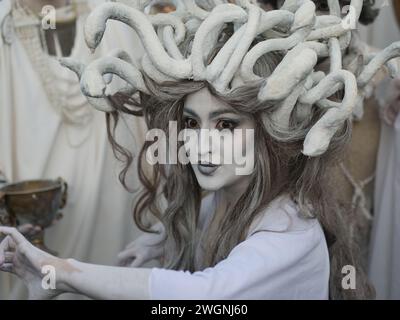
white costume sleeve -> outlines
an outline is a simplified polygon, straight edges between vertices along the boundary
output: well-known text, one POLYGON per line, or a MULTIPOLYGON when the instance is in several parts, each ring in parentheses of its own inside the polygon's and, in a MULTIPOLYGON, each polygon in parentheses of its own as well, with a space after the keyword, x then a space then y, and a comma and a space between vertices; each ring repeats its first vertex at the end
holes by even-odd
POLYGON ((321 227, 316 219, 308 223, 306 229, 282 232, 275 232, 259 230, 235 247, 226 259, 219 262, 216 266, 192 273, 185 271, 176 271, 156 268, 152 269, 150 280, 150 294, 152 299, 328 299, 329 265, 329 258, 325 238, 321 227))

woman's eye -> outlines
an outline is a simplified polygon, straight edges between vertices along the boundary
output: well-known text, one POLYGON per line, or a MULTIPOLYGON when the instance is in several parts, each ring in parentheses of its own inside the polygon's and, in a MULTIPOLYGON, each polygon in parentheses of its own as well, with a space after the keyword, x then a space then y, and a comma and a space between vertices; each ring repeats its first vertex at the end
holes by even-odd
POLYGON ((225 130, 223 129, 233 130, 237 127, 237 123, 233 121, 229 120, 220 120, 217 124, 217 126, 216 126, 218 130, 225 130))
POLYGON ((199 126, 198 127, 198 123, 195 119, 191 118, 186 118, 185 121, 185 128, 193 129, 197 129, 199 126))

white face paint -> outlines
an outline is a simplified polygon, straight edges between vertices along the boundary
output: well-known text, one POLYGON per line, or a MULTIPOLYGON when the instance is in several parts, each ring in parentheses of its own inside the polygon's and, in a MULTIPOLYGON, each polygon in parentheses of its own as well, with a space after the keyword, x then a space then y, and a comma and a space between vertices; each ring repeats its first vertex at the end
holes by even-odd
MULTIPOLYGON (((224 188, 229 188, 235 185, 241 185, 249 180, 250 175, 254 169, 254 131, 255 125, 254 120, 242 114, 238 114, 234 109, 211 94, 207 88, 204 88, 187 96, 184 104, 183 117, 186 129, 196 130, 198 136, 196 148, 198 155, 189 154, 189 159, 200 187, 205 190, 214 191, 224 188), (221 141, 217 144, 211 143, 213 138, 209 139, 212 134, 212 130, 223 135, 229 135, 232 139, 227 139, 228 143, 221 141), (204 134, 205 131, 211 134, 204 134), (236 156, 240 153, 240 157, 236 156)), ((188 153, 191 153, 188 147, 188 153)))

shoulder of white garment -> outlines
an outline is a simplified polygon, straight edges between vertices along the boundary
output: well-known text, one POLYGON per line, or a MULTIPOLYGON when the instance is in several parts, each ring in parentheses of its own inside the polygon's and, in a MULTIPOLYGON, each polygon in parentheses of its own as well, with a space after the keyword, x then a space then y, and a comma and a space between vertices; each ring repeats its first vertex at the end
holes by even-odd
POLYGON ((305 218, 301 217, 300 214, 299 208, 290 197, 286 195, 282 195, 271 202, 264 211, 259 214, 254 220, 249 228, 248 237, 260 231, 285 232, 298 232, 305 231, 318 223, 317 219, 305 218))
POLYGON ((227 257, 212 267, 192 273, 188 271, 176 271, 156 268, 152 270, 149 286, 150 294, 153 299, 327 299, 329 284, 329 255, 323 231, 317 219, 305 219, 300 217, 298 207, 287 197, 283 196, 276 199, 260 214, 251 226, 247 239, 235 246, 227 257))

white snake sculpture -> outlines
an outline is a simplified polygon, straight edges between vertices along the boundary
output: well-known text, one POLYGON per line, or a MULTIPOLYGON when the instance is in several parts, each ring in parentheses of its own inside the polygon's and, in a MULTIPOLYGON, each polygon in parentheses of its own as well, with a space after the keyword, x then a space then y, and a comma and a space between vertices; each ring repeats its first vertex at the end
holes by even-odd
POLYGON ((351 0, 349 12, 342 18, 339 0, 328 0, 329 15, 316 16, 316 6, 311 0, 286 0, 279 10, 264 11, 254 1, 246 0, 229 1, 219 0, 206 0, 202 2, 193 0, 170 0, 176 8, 174 12, 149 15, 144 12, 151 0, 123 0, 104 3, 93 10, 86 21, 85 30, 85 39, 88 47, 94 52, 102 40, 108 19, 121 21, 133 28, 141 39, 145 52, 138 66, 133 63, 127 53, 119 50, 92 62, 87 66, 67 58, 59 61, 65 66, 76 72, 80 80, 81 90, 93 107, 104 112, 114 111, 107 97, 107 74, 115 74, 127 82, 121 91, 133 94, 138 91, 148 93, 143 77, 143 73, 158 83, 187 79, 209 81, 220 93, 226 93, 248 81, 264 80, 258 95, 259 101, 270 101, 280 105, 273 117, 281 127, 288 127, 290 114, 298 103, 307 112, 313 104, 327 110, 309 131, 304 141, 303 154, 316 157, 326 151, 334 134, 352 114, 355 107, 363 98, 363 90, 381 66, 387 65, 393 76, 397 71, 389 61, 400 54, 400 42, 394 43, 382 51, 369 57, 358 76, 342 67, 342 53, 350 44, 352 26, 357 24, 364 0, 351 0), (286 52, 285 57, 268 78, 264 79, 253 73, 253 66, 262 55, 274 51, 286 52), (234 24, 234 32, 209 65, 204 61, 213 49, 226 22, 234 24), (189 32, 195 33, 191 53, 184 57, 179 47, 189 32), (329 74, 314 70, 320 57, 327 57, 331 60, 329 74), (345 94, 341 102, 332 101, 327 98, 342 88, 345 94), (250 49, 253 39, 260 34, 266 38, 250 49), (206 4, 200 8, 199 3, 206 4))

